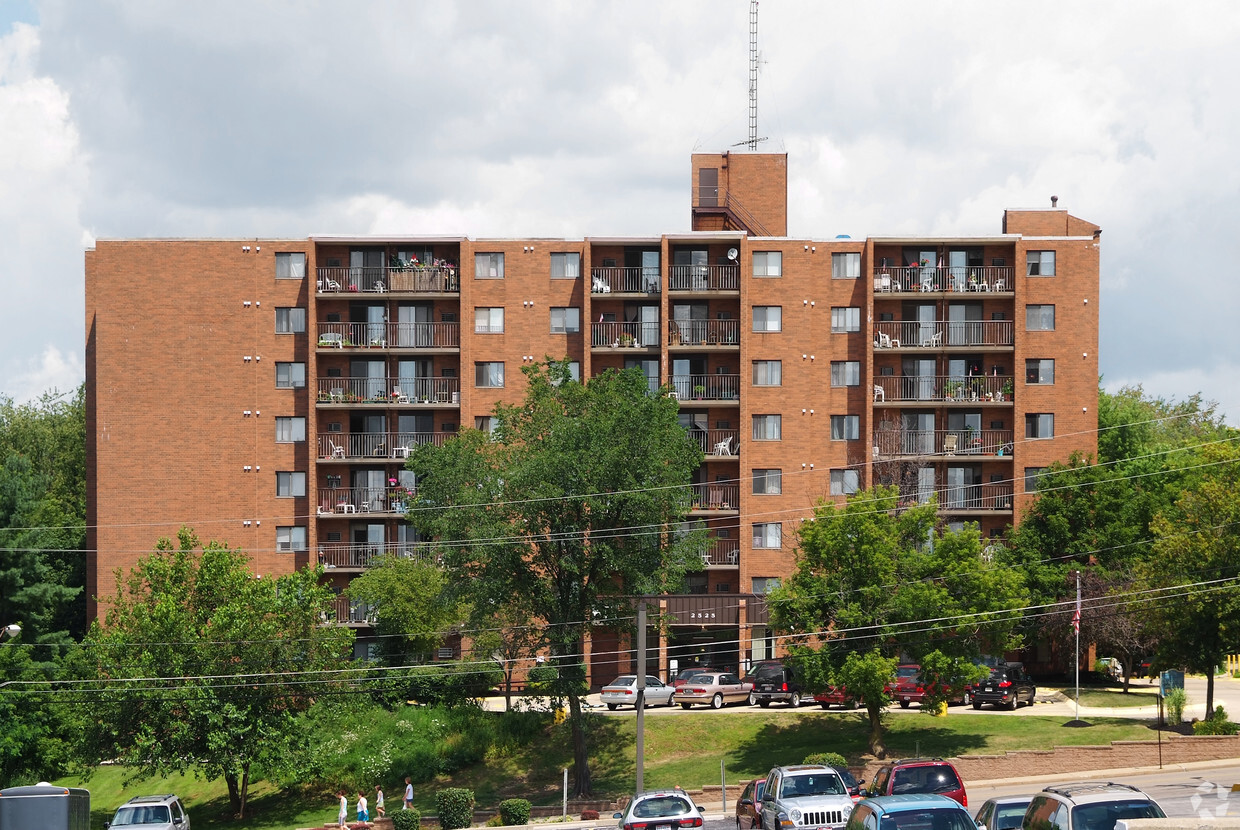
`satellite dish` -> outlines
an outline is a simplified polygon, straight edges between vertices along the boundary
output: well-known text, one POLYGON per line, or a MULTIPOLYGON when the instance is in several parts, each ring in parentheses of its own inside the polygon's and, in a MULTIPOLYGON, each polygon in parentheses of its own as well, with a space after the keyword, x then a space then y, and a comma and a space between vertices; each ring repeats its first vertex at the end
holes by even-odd
POLYGON ((731 261, 735 261, 738 256, 739 251, 735 248, 730 248, 727 252, 727 258, 731 261))

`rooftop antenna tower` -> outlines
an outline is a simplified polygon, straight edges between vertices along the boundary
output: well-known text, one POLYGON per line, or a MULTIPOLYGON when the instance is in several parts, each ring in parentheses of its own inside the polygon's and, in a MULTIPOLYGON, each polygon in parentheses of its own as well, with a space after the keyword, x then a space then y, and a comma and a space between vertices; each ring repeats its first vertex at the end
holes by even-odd
POLYGON ((752 150, 757 150, 759 142, 768 140, 764 137, 758 137, 757 103, 757 92, 759 57, 757 42, 758 20, 758 0, 750 0, 749 25, 750 42, 749 51, 749 138, 732 146, 745 146, 752 150))

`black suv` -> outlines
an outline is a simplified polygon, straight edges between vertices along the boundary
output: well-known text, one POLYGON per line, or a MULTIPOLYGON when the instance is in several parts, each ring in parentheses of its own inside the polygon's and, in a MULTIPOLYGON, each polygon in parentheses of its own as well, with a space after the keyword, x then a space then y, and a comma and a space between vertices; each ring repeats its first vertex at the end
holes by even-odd
POLYGON ((804 695, 800 677, 796 669, 779 661, 764 661, 755 665, 746 679, 754 684, 750 699, 763 708, 768 707, 773 700, 784 701, 794 708, 799 706, 804 695))
POLYGON ((979 683, 972 691, 971 698, 973 709, 980 709, 984 703, 989 703, 1009 709, 1016 709, 1022 702, 1031 705, 1036 701, 1036 685, 1026 672, 1022 663, 1002 663, 992 669, 988 678, 979 683))

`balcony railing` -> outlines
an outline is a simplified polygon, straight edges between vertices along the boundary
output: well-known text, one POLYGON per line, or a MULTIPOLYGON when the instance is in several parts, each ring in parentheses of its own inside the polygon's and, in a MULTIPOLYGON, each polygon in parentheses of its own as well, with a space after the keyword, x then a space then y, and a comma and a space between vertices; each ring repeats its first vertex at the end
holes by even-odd
POLYGON ((691 491, 691 503, 694 510, 730 510, 734 511, 739 509, 739 485, 735 483, 702 483, 690 485, 691 491))
POLYGON ((724 265, 672 265, 669 269, 669 291, 739 291, 739 267, 734 263, 724 265))
POLYGON ((318 515, 328 515, 366 513, 382 513, 403 514, 407 512, 412 495, 402 487, 329 487, 318 489, 317 497, 318 515))
POLYGON ((660 325, 654 322, 596 322, 591 324, 591 341, 594 347, 611 348, 640 348, 657 347, 660 342, 660 325))
POLYGON ((318 323, 318 348, 460 348, 460 324, 456 322, 398 322, 394 323, 318 323))
POLYGON ((330 432, 317 435, 318 459, 369 459, 378 458, 407 459, 411 448, 425 444, 441 445, 455 433, 445 432, 397 432, 351 433, 330 432))
POLYGON ((735 320, 683 320, 669 322, 669 346, 686 345, 690 346, 707 345, 739 345, 739 322, 735 320))
POLYGON ((591 268, 591 293, 597 295, 615 293, 658 294, 661 290, 660 272, 658 268, 640 267, 609 267, 591 268))
POLYGON ((739 431, 735 429, 720 429, 704 430, 691 428, 688 432, 689 438, 700 446, 703 452, 710 458, 725 457, 735 458, 739 456, 739 431))
POLYGON ((941 321, 927 322, 905 321, 884 321, 874 324, 874 344, 876 349, 921 347, 934 348, 945 346, 1010 347, 1014 342, 1014 327, 1012 321, 941 321))
POLYGON ((362 543, 355 544, 337 543, 328 543, 320 546, 318 553, 318 562, 328 568, 368 568, 374 560, 384 555, 398 556, 403 558, 418 560, 426 558, 425 548, 416 542, 374 544, 362 543))
POLYGON ((906 494, 902 493, 901 504, 905 506, 928 502, 932 492, 937 496, 939 508, 943 510, 980 510, 1009 511, 1013 509, 1013 488, 1010 482, 937 487, 932 491, 920 491, 906 494))
POLYGON ((950 375, 944 376, 923 375, 919 376, 879 376, 874 378, 874 403, 906 402, 1000 402, 1011 399, 1012 380, 1011 376, 976 376, 970 377, 950 375))
POLYGON ((874 269, 874 291, 880 293, 894 292, 901 293, 941 292, 972 293, 1012 292, 1013 288, 1014 269, 1009 266, 979 266, 975 267, 957 266, 914 265, 910 266, 881 266, 874 269))
POLYGON ((703 564, 709 567, 730 567, 739 565, 739 542, 733 540, 713 539, 706 550, 702 551, 703 564))
POLYGON ((1013 430, 876 430, 873 435, 873 455, 875 460, 906 456, 924 456, 937 455, 949 458, 968 455, 1011 456, 1013 449, 1013 430))
POLYGON ((695 400, 716 401, 732 401, 739 400, 740 376, 729 374, 692 374, 690 375, 672 375, 670 379, 673 390, 681 401, 695 400))
POLYGON ((317 394, 319 403, 385 403, 392 404, 459 403, 459 378, 436 377, 432 378, 344 378, 330 377, 317 379, 317 394))
POLYGON ((377 620, 377 606, 344 597, 337 597, 329 602, 324 612, 325 621, 346 624, 352 624, 373 625, 377 620))
POLYGON ((319 293, 389 292, 408 293, 459 293, 458 269, 454 266, 402 267, 391 266, 377 267, 350 267, 330 266, 317 268, 317 289, 319 293))

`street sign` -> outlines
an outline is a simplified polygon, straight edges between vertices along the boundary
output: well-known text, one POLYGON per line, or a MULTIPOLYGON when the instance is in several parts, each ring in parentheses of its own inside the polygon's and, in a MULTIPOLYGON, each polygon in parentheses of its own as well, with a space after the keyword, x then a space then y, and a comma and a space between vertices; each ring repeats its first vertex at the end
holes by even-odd
POLYGON ((1160 673, 1160 680, 1159 695, 1165 698, 1171 690, 1177 688, 1184 689, 1184 672, 1176 670, 1166 670, 1160 673))

